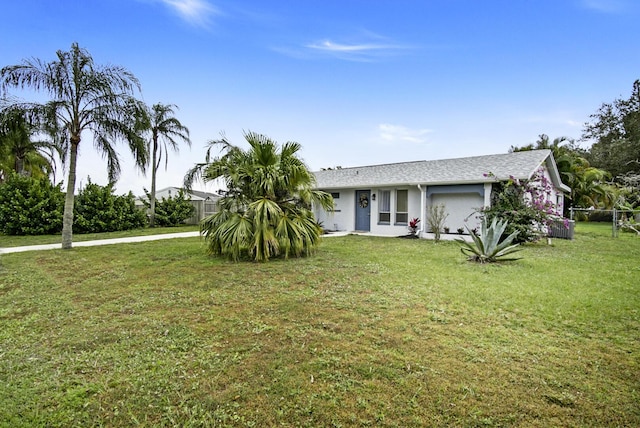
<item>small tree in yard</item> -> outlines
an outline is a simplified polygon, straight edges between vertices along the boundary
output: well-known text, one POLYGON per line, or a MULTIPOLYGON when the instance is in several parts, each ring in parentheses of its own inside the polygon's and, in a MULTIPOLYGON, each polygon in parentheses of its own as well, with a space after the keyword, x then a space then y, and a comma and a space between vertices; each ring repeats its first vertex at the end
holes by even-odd
MULTIPOLYGON (((176 226, 182 224, 195 213, 195 208, 187 198, 184 192, 181 189, 175 197, 163 198, 159 201, 155 201, 155 226, 176 226)), ((142 202, 148 210, 151 206, 151 194, 144 188, 147 199, 142 202)))
MULTIPOLYGON (((551 190, 551 184, 545 176, 542 170, 537 170, 529 180, 521 180, 511 177, 506 181, 494 183, 494 190, 491 196, 491 207, 480 210, 483 216, 490 223, 495 217, 507 222, 504 233, 508 235, 518 232, 514 242, 520 243, 534 241, 545 235, 550 224, 555 220, 562 217, 552 202, 545 197, 551 190)), ((487 176, 494 176, 490 172, 487 176)))
POLYGON ((211 147, 221 147, 223 155, 211 160, 208 152, 206 162, 195 166, 184 179, 187 189, 196 177, 201 177, 208 181, 224 179, 228 191, 220 200, 220 211, 204 219, 201 224, 201 229, 212 254, 222 255, 236 261, 246 257, 256 261, 265 261, 275 257, 299 257, 307 255, 318 245, 322 231, 312 212, 312 203, 326 210, 333 209, 333 200, 330 194, 315 189, 315 178, 298 155, 301 147, 298 143, 290 142, 280 145, 262 134, 246 133, 245 138, 250 147, 246 150, 230 144, 225 138, 211 143, 211 147))
POLYGON ((445 204, 438 204, 429 206, 427 222, 436 242, 439 242, 441 235, 446 219, 450 215, 446 212, 446 208, 445 204))

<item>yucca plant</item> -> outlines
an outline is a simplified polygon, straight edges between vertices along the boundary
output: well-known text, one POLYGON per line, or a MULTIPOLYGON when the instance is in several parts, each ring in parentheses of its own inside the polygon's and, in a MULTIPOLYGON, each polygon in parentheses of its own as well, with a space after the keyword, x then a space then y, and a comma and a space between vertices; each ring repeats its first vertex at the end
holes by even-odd
POLYGON ((484 217, 482 221, 482 226, 479 234, 471 231, 467 228, 474 242, 467 242, 462 239, 456 239, 462 244, 461 251, 463 254, 467 255, 469 260, 481 263, 488 263, 502 261, 516 260, 519 258, 506 258, 504 257, 520 250, 519 244, 511 244, 518 234, 518 231, 514 232, 501 241, 501 238, 508 225, 508 222, 494 217, 489 227, 484 217))

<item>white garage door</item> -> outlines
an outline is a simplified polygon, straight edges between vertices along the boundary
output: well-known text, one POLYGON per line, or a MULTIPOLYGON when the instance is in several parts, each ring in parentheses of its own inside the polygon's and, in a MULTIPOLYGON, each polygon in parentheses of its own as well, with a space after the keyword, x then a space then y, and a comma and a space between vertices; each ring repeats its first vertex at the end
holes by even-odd
POLYGON ((471 229, 479 227, 480 223, 479 216, 477 212, 482 207, 484 202, 482 197, 476 193, 464 193, 460 194, 435 194, 430 197, 433 204, 444 204, 449 215, 444 224, 449 227, 451 233, 455 233, 458 228, 465 228, 465 225, 471 229))

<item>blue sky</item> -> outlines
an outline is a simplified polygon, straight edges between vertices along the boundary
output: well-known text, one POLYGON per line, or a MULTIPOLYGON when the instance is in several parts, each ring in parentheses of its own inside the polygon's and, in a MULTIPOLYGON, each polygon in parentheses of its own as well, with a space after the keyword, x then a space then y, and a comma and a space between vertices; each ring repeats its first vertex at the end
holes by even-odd
MULTIPOLYGON (((168 170, 159 174, 158 188, 181 184, 185 171, 205 157, 205 143, 224 134, 234 143, 243 146, 243 130, 264 133, 279 142, 296 141, 303 145, 302 156, 311 169, 457 157, 506 152, 510 146, 534 143, 538 135, 580 137, 583 125, 602 103, 629 96, 634 80, 640 78, 639 29, 640 2, 634 0, 231 0, 23 0, 4 3, 0 31, 0 66, 15 64, 30 56, 53 61, 56 50, 68 50, 73 41, 87 49, 98 63, 125 66, 142 82, 142 98, 149 104, 160 102, 178 105, 178 117, 191 131, 192 147, 170 155, 168 170)), ((90 135, 83 135, 77 180, 107 184, 104 161, 94 153, 90 135)), ((124 146, 120 146, 124 170, 116 191, 140 194, 151 180, 135 170, 124 146)))

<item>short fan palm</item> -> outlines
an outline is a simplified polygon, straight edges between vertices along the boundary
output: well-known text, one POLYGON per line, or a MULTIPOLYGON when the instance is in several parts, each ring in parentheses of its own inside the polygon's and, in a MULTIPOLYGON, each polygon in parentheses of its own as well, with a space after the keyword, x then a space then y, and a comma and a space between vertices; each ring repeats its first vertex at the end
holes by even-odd
POLYGON ((479 234, 474 233, 467 228, 473 240, 472 242, 467 242, 462 239, 457 239, 463 246, 461 250, 463 254, 467 255, 469 260, 481 263, 488 263, 502 261, 516 260, 519 258, 510 258, 504 257, 520 250, 519 244, 511 244, 518 234, 517 230, 502 240, 501 239, 507 227, 508 222, 494 217, 489 227, 485 217, 482 221, 482 226, 479 234))
POLYGON ((207 152, 207 162, 197 165, 188 172, 184 182, 187 188, 198 177, 208 181, 223 179, 228 190, 219 202, 220 211, 204 219, 200 225, 210 253, 225 256, 232 260, 248 258, 258 261, 265 261, 273 257, 303 256, 309 254, 318 244, 322 231, 311 210, 312 203, 330 210, 334 205, 330 193, 314 190, 314 176, 297 154, 301 146, 293 141, 280 146, 265 136, 248 132, 245 137, 250 147, 246 150, 232 145, 224 139, 210 143, 210 148, 221 147, 224 154, 212 160, 207 152))

